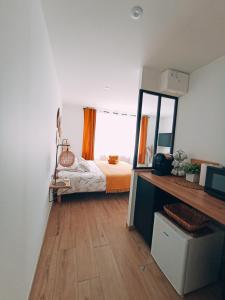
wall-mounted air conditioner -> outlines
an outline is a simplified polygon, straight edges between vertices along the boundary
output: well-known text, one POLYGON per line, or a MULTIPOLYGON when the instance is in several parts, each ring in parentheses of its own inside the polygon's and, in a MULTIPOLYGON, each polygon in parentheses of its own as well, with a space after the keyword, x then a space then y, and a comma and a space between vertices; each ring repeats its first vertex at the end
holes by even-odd
POLYGON ((161 92, 167 94, 177 96, 182 96, 186 94, 188 90, 188 87, 189 75, 185 73, 174 70, 169 69, 161 73, 161 92))

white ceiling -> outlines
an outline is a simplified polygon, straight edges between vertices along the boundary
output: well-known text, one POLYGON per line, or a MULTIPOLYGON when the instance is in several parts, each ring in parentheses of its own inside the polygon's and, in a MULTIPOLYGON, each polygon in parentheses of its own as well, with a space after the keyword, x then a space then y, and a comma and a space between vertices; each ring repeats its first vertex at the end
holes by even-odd
POLYGON ((181 71, 190 72, 204 65, 225 54, 225 0, 99 0, 42 0, 60 84, 64 103, 72 103, 93 106, 112 110, 129 111, 136 111, 136 107, 140 72, 143 65, 155 68, 161 71, 171 67, 181 71), (140 5, 144 10, 144 14, 141 20, 134 20, 130 18, 130 9, 135 5, 140 5))

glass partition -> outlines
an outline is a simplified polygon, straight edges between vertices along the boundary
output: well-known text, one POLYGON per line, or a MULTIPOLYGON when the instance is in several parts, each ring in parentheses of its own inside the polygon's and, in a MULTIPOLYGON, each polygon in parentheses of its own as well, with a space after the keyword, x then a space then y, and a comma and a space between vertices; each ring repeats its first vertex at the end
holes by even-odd
POLYGON ((140 124, 140 129, 138 149, 137 163, 137 167, 151 167, 152 165, 152 161, 154 153, 155 132, 156 124, 156 120, 158 105, 158 97, 150 94, 145 93, 143 94, 142 105, 141 117, 140 124))
POLYGON ((163 97, 162 96, 161 101, 160 115, 159 122, 158 136, 157 147, 157 153, 164 153, 166 154, 171 153, 171 149, 173 142, 173 127, 174 117, 175 103, 174 99, 163 97))
POLYGON ((177 108, 178 98, 144 90, 139 90, 139 97, 137 118, 136 131, 136 138, 133 168, 152 168, 153 158, 155 153, 172 153, 173 149, 175 129, 177 108))

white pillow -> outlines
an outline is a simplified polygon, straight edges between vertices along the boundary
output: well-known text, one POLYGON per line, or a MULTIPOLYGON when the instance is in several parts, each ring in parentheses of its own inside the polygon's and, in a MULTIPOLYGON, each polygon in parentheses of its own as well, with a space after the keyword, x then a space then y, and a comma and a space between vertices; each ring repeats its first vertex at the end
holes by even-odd
POLYGON ((57 168, 58 171, 62 171, 79 172, 90 172, 90 167, 88 163, 89 162, 84 159, 85 158, 80 157, 76 157, 73 165, 69 167, 64 167, 59 164, 57 168))
POLYGON ((77 170, 81 172, 90 172, 90 167, 87 161, 83 160, 79 162, 75 168, 77 170))
POLYGON ((77 156, 76 159, 77 163, 79 163, 85 161, 86 163, 86 161, 83 157, 79 156, 77 156))

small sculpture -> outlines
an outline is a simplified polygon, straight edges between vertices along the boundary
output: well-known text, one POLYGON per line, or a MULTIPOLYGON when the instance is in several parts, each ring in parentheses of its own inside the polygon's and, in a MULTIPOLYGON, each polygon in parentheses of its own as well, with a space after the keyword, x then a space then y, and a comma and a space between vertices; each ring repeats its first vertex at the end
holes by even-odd
POLYGON ((182 150, 180 149, 173 154, 173 157, 174 159, 172 163, 173 169, 171 172, 172 175, 179 176, 185 176, 184 166, 185 166, 184 160, 188 158, 187 154, 182 150))

